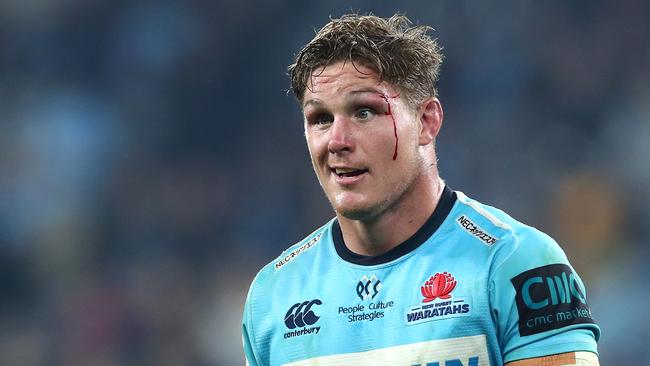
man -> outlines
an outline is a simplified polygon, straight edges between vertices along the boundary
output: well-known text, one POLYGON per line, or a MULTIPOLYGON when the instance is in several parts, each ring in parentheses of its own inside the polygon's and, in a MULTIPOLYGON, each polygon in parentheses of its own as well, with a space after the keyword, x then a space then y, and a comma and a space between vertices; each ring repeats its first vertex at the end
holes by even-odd
POLYGON ((501 211, 479 203, 448 187, 439 177, 434 146, 444 117, 435 86, 442 57, 439 46, 426 34, 428 27, 411 27, 407 18, 397 15, 388 19, 352 14, 330 21, 299 53, 294 64, 289 67, 293 91, 303 108, 305 135, 314 170, 336 214, 335 218, 289 249, 260 271, 251 287, 244 310, 243 335, 246 358, 249 365, 396 365, 461 366, 598 365, 596 342, 600 332, 586 304, 585 289, 560 247, 547 235, 518 222, 501 211))

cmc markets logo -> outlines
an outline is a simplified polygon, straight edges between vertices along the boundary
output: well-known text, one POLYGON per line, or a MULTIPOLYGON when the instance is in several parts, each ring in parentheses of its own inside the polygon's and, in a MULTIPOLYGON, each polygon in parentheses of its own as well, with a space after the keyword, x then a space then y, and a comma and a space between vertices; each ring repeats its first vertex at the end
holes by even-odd
POLYGON ((452 298, 450 294, 456 286, 457 282, 453 276, 447 272, 442 273, 437 273, 428 280, 425 283, 421 288, 421 292, 424 298, 423 302, 426 303, 431 302, 437 298, 444 299, 452 298))
POLYGON ((356 292, 359 298, 364 301, 372 299, 378 294, 382 287, 381 281, 373 274, 369 279, 366 274, 361 278, 357 284, 356 288, 356 292))
POLYGON ((564 264, 553 264, 532 269, 522 273, 511 279, 512 284, 516 290, 515 298, 519 316, 519 331, 522 336, 530 335, 579 323, 594 323, 591 313, 586 301, 584 286, 568 265, 564 264))
POLYGON ((450 272, 440 272, 430 277, 420 288, 421 293, 424 298, 421 303, 413 306, 406 314, 406 325, 417 324, 424 322, 463 316, 468 316, 470 312, 470 297, 452 297, 451 293, 456 287, 458 282, 450 272), (422 303, 427 305, 421 305, 422 303))
POLYGON ((284 334, 285 339, 308 334, 316 334, 320 331, 321 327, 306 327, 316 324, 320 318, 320 317, 315 314, 312 308, 323 304, 318 298, 313 300, 297 303, 290 307, 285 315, 284 320, 286 327, 293 330, 284 334), (295 329, 297 328, 303 328, 301 329, 295 329))

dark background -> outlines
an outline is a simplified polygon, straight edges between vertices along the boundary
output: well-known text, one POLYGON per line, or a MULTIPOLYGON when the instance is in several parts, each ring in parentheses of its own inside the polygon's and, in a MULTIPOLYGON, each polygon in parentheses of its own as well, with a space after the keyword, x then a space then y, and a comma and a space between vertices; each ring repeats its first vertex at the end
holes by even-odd
POLYGON ((387 17, 400 10, 418 23, 433 26, 446 55, 439 87, 446 118, 437 144, 441 174, 450 186, 551 234, 563 246, 586 284, 593 312, 603 331, 600 347, 602 365, 650 365, 648 241, 650 237, 650 2, 643 0, 601 1, 405 1, 378 6, 377 2, 73 0, 0 0, 0 365, 242 365, 240 312, 249 284, 258 269, 333 216, 313 174, 304 140, 300 110, 287 91, 286 68, 295 54, 327 20, 354 9, 387 17))

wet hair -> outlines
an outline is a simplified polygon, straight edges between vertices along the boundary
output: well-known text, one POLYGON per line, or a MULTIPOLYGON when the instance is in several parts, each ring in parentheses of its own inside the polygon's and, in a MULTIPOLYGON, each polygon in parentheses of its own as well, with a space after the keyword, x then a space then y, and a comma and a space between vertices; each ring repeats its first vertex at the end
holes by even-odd
POLYGON ((413 26, 411 21, 404 15, 396 14, 387 19, 371 15, 348 14, 336 19, 332 19, 316 33, 315 37, 296 54, 295 62, 287 68, 291 81, 291 90, 299 102, 303 101, 305 90, 309 88, 312 76, 331 64, 342 61, 351 63, 356 67, 362 65, 376 72, 380 81, 385 81, 396 87, 407 99, 412 106, 416 106, 425 99, 437 95, 436 83, 443 58, 441 47, 426 33, 433 28, 426 26, 413 26))

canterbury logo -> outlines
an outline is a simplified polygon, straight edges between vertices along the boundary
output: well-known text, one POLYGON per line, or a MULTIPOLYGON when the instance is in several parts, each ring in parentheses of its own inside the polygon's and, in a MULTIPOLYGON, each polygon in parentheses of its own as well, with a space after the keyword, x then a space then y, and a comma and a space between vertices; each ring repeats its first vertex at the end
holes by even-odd
POLYGON ((436 298, 445 299, 451 298, 450 294, 456 286, 457 282, 453 276, 447 272, 437 273, 425 282, 424 286, 421 286, 421 292, 424 298, 423 302, 426 303, 435 300, 436 298))
POLYGON ((382 287, 381 282, 374 274, 369 279, 365 274, 358 283, 356 289, 357 294, 361 300, 365 300, 372 299, 378 294, 382 287))
POLYGON ((285 316, 285 325, 290 329, 294 329, 298 327, 304 327, 308 325, 313 325, 318 321, 320 317, 316 315, 311 309, 314 305, 322 305, 322 303, 318 298, 313 300, 294 304, 287 312, 285 316))

